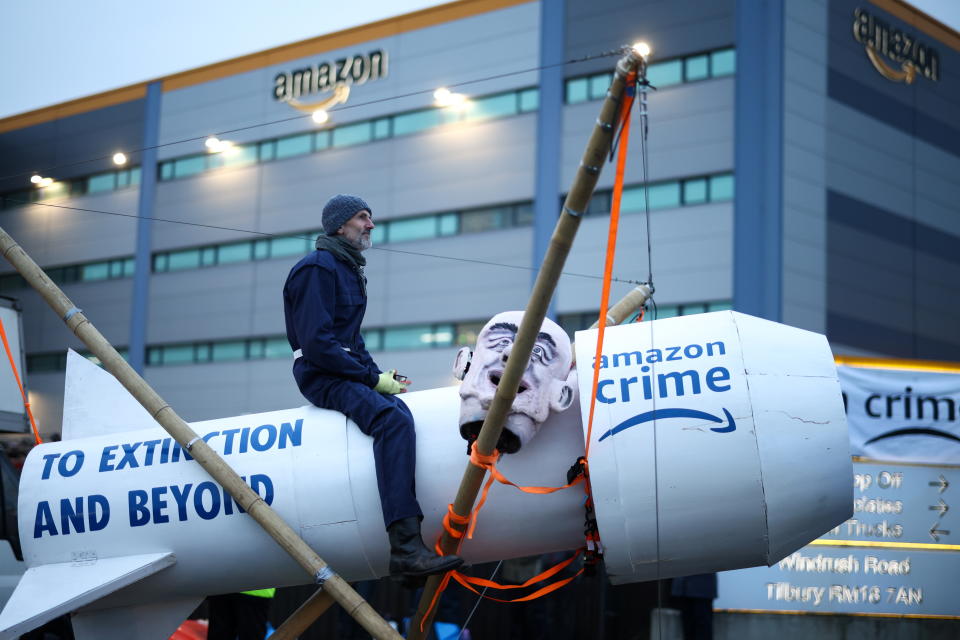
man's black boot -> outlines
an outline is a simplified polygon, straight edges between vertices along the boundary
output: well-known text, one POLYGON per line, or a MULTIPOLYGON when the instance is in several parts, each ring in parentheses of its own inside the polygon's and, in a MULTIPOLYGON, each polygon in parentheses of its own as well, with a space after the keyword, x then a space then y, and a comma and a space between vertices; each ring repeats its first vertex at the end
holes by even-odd
POLYGON ((462 565, 463 560, 457 555, 440 556, 426 548, 422 540, 420 526, 420 519, 415 516, 401 519, 392 523, 387 529, 391 547, 389 569, 390 575, 423 576, 442 573, 455 569, 462 565))

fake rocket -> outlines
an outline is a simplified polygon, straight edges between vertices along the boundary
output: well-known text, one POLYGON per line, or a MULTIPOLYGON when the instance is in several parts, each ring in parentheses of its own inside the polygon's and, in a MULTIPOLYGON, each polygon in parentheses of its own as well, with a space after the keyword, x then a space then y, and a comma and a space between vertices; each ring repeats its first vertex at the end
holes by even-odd
MULTIPOLYGON (((596 330, 576 334, 580 402, 550 416, 533 439, 497 464, 502 473, 519 485, 560 486, 570 465, 583 454, 591 396, 596 406, 590 441, 591 484, 606 566, 614 584, 774 563, 850 516, 852 475, 844 410, 832 353, 821 335, 728 311, 607 328, 601 359, 595 363, 596 330), (599 388, 592 396, 593 366, 600 367, 599 388)), ((68 360, 62 441, 37 446, 26 459, 20 483, 19 526, 27 570, 0 616, 0 639, 14 637, 70 611, 77 639, 165 639, 206 595, 305 583, 304 571, 170 438, 110 375, 71 351, 68 360)), ((193 423, 192 427, 342 576, 351 582, 387 575, 388 551, 374 469, 371 441, 340 413, 307 407, 193 423)), ((462 553, 468 564, 576 548, 583 545, 583 486, 538 496, 496 484, 462 553)), ((417 494, 425 514, 424 533, 437 532, 467 459, 458 426, 460 399, 456 386, 405 394, 404 399, 417 421, 417 494)))

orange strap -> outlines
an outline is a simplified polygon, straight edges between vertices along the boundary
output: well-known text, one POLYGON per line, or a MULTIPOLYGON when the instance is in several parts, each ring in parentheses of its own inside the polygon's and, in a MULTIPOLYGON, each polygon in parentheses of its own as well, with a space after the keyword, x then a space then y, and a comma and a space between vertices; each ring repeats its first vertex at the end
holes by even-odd
POLYGON ((554 576, 572 563, 584 550, 584 547, 575 551, 571 557, 536 575, 519 585, 502 585, 491 580, 469 576, 461 574, 461 583, 465 582, 474 585, 501 590, 518 589, 526 588, 544 580, 554 576))
MULTIPOLYGON (((457 572, 452 570, 443 575, 441 582, 435 592, 427 609, 421 619, 420 624, 420 630, 423 634, 426 621, 431 617, 431 613, 436 605, 440 597, 447 587, 452 575, 457 572)), ((439 548, 439 544, 438 542, 437 547, 438 554, 443 555, 439 548)))
POLYGON ((500 590, 523 589, 554 576, 572 563, 585 550, 581 547, 571 557, 538 574, 520 585, 503 585, 487 579, 468 576, 456 571, 452 572, 452 578, 469 590, 485 598, 499 602, 506 603, 530 601, 548 594, 564 586, 584 572, 582 568, 574 575, 545 586, 526 596, 509 600, 500 599, 487 596, 475 589, 473 585, 500 590))
POLYGON ((472 539, 479 512, 487 500, 489 490, 495 480, 502 484, 512 486, 524 492, 543 495, 566 489, 575 485, 582 481, 582 476, 578 476, 571 482, 565 485, 557 487, 521 486, 514 483, 505 477, 495 466, 500 453, 495 449, 491 455, 484 455, 479 452, 475 441, 471 447, 470 462, 475 465, 488 471, 490 475, 483 488, 480 499, 473 510, 469 519, 470 522, 466 537, 472 539))
POLYGON ((582 567, 575 575, 548 585, 526 596, 510 600, 499 599, 486 595, 469 585, 461 574, 454 572, 452 577, 463 586, 473 592, 487 599, 503 603, 513 603, 533 600, 548 594, 564 586, 584 572, 582 567))
POLYGON ((30 422, 35 439, 36 444, 42 444, 43 442, 39 434, 32 411, 32 410, 23 386, 17 369, 3 324, 2 320, 0 320, 0 335, 14 376, 22 397, 26 412, 30 422))
MULTIPOLYGON (((621 106, 620 120, 622 125, 611 206, 611 213, 601 295, 597 343, 595 354, 591 396, 585 452, 585 458, 589 459, 593 422, 594 418, 602 352, 606 321, 606 311, 609 305, 610 290, 615 253, 621 201, 630 128, 630 117, 634 96, 632 92, 625 97, 621 106)), ((626 80, 628 89, 636 80, 632 73, 626 80)), ((646 184, 643 188, 650 188, 646 184)))
MULTIPOLYGON (((448 504, 448 511, 442 520, 442 524, 445 530, 454 538, 461 539, 464 533, 451 525, 455 524, 465 526, 470 520, 470 516, 462 516, 454 511, 453 503, 448 504)), ((440 543, 438 538, 437 547, 439 549, 440 543)), ((439 551, 439 555, 443 555, 439 551)))
POLYGON ((421 622, 420 629, 423 633, 425 622, 429 617, 441 594, 447 587, 451 578, 472 592, 487 599, 503 603, 523 602, 533 600, 548 594, 561 588, 583 573, 583 567, 572 576, 547 585, 530 594, 516 599, 506 600, 491 597, 477 590, 473 585, 501 590, 522 589, 552 577, 568 566, 583 552, 585 548, 580 548, 569 558, 540 573, 520 585, 502 585, 491 580, 469 576, 454 570, 445 574, 421 622))

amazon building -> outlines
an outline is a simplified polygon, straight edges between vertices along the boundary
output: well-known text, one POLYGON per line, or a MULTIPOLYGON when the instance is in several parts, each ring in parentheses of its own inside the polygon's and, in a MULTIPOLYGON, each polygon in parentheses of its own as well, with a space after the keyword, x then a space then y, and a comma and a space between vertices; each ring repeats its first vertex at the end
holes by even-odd
MULTIPOLYGON (((293 382, 280 293, 288 270, 314 245, 323 204, 333 193, 357 193, 371 204, 376 225, 368 261, 369 295, 364 338, 380 368, 397 368, 421 389, 451 384, 454 356, 496 312, 524 307, 567 189, 600 109, 621 45, 643 40, 651 45, 648 137, 630 136, 613 300, 653 273, 657 317, 733 309, 828 335, 836 354, 960 362, 960 41, 960 35, 901 0, 562 0, 462 0, 0 120, 0 223, 185 420, 193 421, 297 406, 305 402, 293 382), (645 145, 649 160, 646 175, 640 155, 645 145)), ((0 293, 23 307, 27 382, 42 434, 60 431, 66 350, 85 348, 11 267, 0 265, 0 293)), ((554 300, 553 315, 570 332, 587 327, 597 315, 614 172, 607 166, 590 201, 554 300)))

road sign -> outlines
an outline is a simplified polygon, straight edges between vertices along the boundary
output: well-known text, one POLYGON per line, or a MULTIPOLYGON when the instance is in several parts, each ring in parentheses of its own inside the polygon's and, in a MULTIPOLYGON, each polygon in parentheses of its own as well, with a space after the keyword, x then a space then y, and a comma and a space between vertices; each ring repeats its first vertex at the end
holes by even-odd
POLYGON ((719 594, 714 607, 726 610, 815 612, 960 617, 960 600, 956 596, 954 583, 960 572, 960 518, 954 497, 960 489, 960 467, 924 465, 855 460, 853 484, 854 516, 773 566, 720 573, 719 594))

